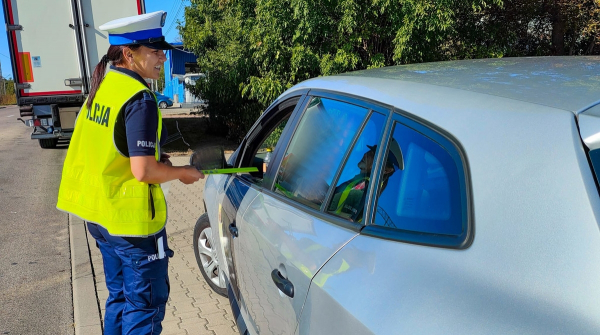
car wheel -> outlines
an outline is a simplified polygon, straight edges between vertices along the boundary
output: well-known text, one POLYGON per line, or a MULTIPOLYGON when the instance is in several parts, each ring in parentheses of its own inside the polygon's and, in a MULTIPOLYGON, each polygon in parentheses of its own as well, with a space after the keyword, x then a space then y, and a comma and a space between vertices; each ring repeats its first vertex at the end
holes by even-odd
POLYGON ((44 149, 53 148, 54 148, 57 146, 58 140, 57 138, 50 138, 48 139, 38 139, 40 147, 44 149))
POLYGON ((205 213, 197 220, 194 231, 194 251, 198 266, 204 278, 211 288, 217 293, 223 296, 227 296, 227 290, 225 286, 225 280, 217 256, 217 251, 213 242, 213 232, 207 214, 205 213))
POLYGON ((165 101, 161 101, 159 104, 159 108, 164 109, 168 108, 168 104, 165 101))

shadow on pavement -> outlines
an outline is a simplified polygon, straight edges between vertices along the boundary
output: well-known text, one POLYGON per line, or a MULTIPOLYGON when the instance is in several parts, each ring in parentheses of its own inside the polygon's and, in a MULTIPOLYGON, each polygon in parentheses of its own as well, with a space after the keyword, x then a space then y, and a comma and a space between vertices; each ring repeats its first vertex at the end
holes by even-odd
POLYGON ((191 154, 194 151, 207 146, 217 146, 221 147, 226 151, 232 151, 236 149, 239 144, 233 141, 228 140, 223 136, 217 136, 208 133, 208 118, 203 116, 181 116, 177 117, 163 117, 163 124, 167 129, 169 136, 177 132, 177 123, 185 142, 189 143, 189 148, 181 138, 163 147, 164 151, 170 154, 175 155, 191 154))

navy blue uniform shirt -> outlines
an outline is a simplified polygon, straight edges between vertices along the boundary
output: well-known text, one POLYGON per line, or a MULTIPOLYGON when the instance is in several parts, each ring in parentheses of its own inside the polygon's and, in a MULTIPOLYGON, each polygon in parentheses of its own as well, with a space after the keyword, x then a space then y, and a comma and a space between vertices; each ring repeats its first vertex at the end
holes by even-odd
MULTIPOLYGON (((153 95, 146 91, 137 94, 125 104, 117 117, 114 135, 114 141, 117 148, 125 157, 143 156, 154 156, 155 150, 156 135, 158 127, 158 107, 153 95)), ((140 75, 133 71, 118 67, 111 66, 111 69, 127 75, 141 82, 145 86, 149 86, 146 82, 140 75)), ((167 138, 167 131, 163 125, 161 135, 161 146, 167 138)))

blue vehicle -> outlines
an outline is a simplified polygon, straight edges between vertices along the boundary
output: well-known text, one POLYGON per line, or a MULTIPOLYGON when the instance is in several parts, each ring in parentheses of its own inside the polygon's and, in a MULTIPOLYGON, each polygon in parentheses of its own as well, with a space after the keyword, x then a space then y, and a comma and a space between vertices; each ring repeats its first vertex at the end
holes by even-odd
POLYGON ((173 102, 170 97, 163 95, 157 92, 154 92, 156 96, 158 103, 159 108, 164 109, 173 106, 173 102))

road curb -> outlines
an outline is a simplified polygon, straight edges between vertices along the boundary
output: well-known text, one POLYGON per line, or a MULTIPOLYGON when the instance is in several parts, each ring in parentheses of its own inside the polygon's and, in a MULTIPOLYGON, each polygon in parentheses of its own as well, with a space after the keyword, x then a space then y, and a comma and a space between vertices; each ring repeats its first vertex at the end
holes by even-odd
POLYGON ((100 315, 96 290, 92 268, 85 224, 81 219, 69 214, 69 223, 72 275, 73 302, 75 335, 102 334, 100 315))

